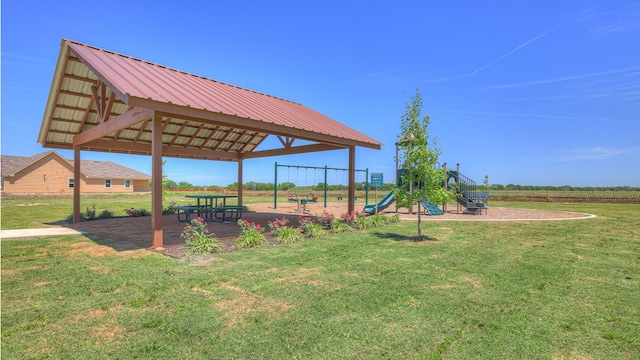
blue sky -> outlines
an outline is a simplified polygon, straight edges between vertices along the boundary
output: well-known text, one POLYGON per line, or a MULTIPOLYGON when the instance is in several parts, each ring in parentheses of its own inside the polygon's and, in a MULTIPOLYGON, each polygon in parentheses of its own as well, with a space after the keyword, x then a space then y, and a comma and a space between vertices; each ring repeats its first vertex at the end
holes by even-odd
MULTIPOLYGON (((357 148, 357 168, 384 173, 386 183, 394 179, 395 144, 406 104, 419 88, 423 101, 423 114, 430 114, 430 132, 443 152, 439 162, 460 163, 462 173, 480 183, 488 174, 490 183, 532 185, 614 186, 640 186, 640 2, 636 1, 403 1, 131 1, 60 1, 2 0, 1 154, 26 156, 49 150, 36 143, 62 37, 305 104, 385 144, 381 151, 357 148)), ((175 182, 186 181, 196 185, 225 185, 236 181, 236 164, 167 158, 165 173, 175 182)), ((245 161, 244 181, 273 182, 274 163, 298 165, 348 167, 346 150, 245 161)), ((150 174, 151 158, 83 151, 81 159, 110 160, 150 174)), ((323 181, 318 172, 281 171, 279 180, 308 185, 323 181)), ((329 183, 347 183, 343 173, 329 173, 329 183)), ((72 158, 71 152, 59 151, 64 157, 72 158)))

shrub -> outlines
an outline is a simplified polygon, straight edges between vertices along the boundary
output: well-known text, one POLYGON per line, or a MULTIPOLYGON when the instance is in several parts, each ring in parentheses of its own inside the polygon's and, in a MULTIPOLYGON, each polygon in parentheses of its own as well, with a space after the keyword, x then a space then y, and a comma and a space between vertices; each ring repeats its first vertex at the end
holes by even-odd
POLYGON ((84 218, 90 220, 94 220, 96 217, 96 206, 94 202, 91 207, 87 207, 85 212, 84 214, 84 218))
POLYGON ((306 226, 306 227, 304 231, 304 234, 310 237, 311 237, 315 238, 320 237, 327 235, 327 231, 323 228, 323 226, 317 223, 311 223, 306 226))
POLYGON ((299 229, 295 228, 289 226, 289 221, 284 217, 281 219, 277 219, 273 221, 268 224, 271 230, 271 233, 275 236, 275 240, 280 243, 291 243, 299 241, 302 237, 302 234, 299 229))
POLYGON ((354 225, 356 228, 361 230, 370 228, 374 225, 373 224, 369 217, 365 216, 357 215, 354 221, 354 225))
POLYGON ((352 227, 354 225, 354 221, 356 217, 356 212, 352 212, 350 213, 345 213, 341 215, 341 220, 352 227))
POLYGON ((382 226, 388 223, 388 219, 385 215, 376 214, 369 217, 369 223, 370 221, 372 227, 377 227, 382 226))
POLYGON ((175 201, 171 201, 168 207, 163 207, 162 214, 165 215, 171 214, 175 214, 176 210, 175 209, 176 205, 175 201))
POLYGON ((313 218, 301 215, 299 219, 300 227, 305 235, 311 237, 319 237, 327 235, 327 233, 323 226, 317 223, 313 218))
POLYGON ((279 243, 293 243, 297 242, 301 240, 303 236, 300 230, 296 228, 284 228, 279 231, 274 239, 279 243))
POLYGON ((240 234, 235 241, 235 246, 238 248, 245 248, 262 246, 266 244, 266 239, 263 233, 264 230, 261 228, 260 224, 251 223, 246 220, 238 220, 238 224, 241 226, 242 230, 240 234))
POLYGON ((198 218, 191 220, 188 225, 185 226, 181 235, 181 238, 185 240, 184 245, 191 254, 203 254, 219 252, 221 251, 221 244, 214 234, 209 233, 208 228, 205 222, 202 218, 198 217, 198 218))
POLYGON ((391 223, 396 223, 400 222, 400 215, 397 213, 388 218, 388 222, 391 223))
POLYGON ((105 209, 106 210, 102 210, 100 214, 98 214, 98 218, 110 218, 114 217, 114 213, 112 211, 105 209))
POLYGON ((128 217, 150 216, 150 212, 144 209, 140 209, 130 208, 124 210, 128 217))
POLYGON ((328 214, 326 210, 325 209, 322 215, 318 217, 318 221, 321 226, 326 229, 331 229, 332 225, 335 220, 335 216, 333 214, 329 213, 328 214))
POLYGON ((342 233, 350 231, 354 230, 353 229, 350 225, 345 222, 341 220, 337 220, 332 223, 331 228, 330 230, 335 233, 342 233))

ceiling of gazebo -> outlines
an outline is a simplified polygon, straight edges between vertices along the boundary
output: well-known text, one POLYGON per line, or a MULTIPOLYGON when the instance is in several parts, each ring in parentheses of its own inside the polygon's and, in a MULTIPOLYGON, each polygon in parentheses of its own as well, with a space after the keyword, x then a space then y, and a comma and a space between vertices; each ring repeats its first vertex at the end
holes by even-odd
POLYGON ((153 117, 162 121, 162 156, 236 161, 241 158, 247 158, 337 149, 359 146, 380 149, 381 143, 328 117, 297 103, 202 77, 69 40, 63 40, 38 140, 46 148, 72 149, 75 145, 84 150, 151 155, 153 117), (279 138, 283 148, 264 150, 256 149, 270 134, 279 138), (295 146, 298 139, 307 144, 295 146))

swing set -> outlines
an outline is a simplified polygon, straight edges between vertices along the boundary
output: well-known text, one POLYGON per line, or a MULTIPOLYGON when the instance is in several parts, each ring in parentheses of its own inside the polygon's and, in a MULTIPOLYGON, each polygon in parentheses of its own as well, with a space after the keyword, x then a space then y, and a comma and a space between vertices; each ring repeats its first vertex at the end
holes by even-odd
MULTIPOLYGON (((275 165, 274 178, 274 209, 277 209, 278 184, 278 168, 287 168, 287 182, 290 178, 290 169, 295 169, 296 173, 296 182, 295 184, 297 187, 299 178, 298 174, 298 170, 303 169, 305 173, 304 177, 305 183, 307 187, 309 170, 313 170, 313 180, 315 181, 317 171, 322 171, 321 173, 324 177, 323 187, 324 197, 324 207, 326 208, 327 204, 328 178, 328 171, 335 171, 336 177, 336 184, 337 186, 338 172, 343 171, 343 176, 348 173, 349 169, 328 167, 327 164, 323 167, 278 164, 276 161, 275 165)), ((316 203, 318 197, 309 192, 304 198, 300 198, 295 194, 289 194, 289 201, 292 202, 316 203)), ((368 169, 355 169, 355 176, 360 172, 365 174, 365 201, 368 203, 369 182, 366 179, 368 179, 368 169)), ((342 200, 342 195, 338 195, 338 199, 342 200)), ((317 183, 312 185, 315 186, 320 183, 317 183)))

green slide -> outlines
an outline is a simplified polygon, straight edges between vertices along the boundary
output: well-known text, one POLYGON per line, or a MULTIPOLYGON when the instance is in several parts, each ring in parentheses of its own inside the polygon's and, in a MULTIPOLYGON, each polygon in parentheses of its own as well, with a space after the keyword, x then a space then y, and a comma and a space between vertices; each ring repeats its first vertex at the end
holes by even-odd
MULTIPOLYGON (((395 197, 392 189, 377 205, 377 207, 378 211, 386 209, 389 206, 395 201, 395 197)), ((365 206, 363 211, 368 215, 372 215, 376 213, 376 205, 374 204, 369 204, 365 206)))

